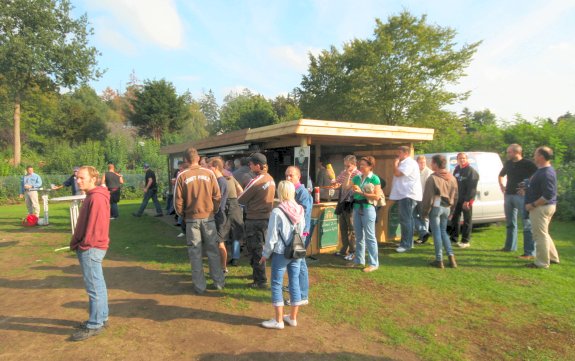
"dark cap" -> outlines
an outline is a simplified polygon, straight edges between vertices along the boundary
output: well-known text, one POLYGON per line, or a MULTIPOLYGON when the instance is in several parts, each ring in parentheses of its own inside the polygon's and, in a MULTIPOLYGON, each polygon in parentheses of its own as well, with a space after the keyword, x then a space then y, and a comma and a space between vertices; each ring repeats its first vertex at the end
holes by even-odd
POLYGON ((74 172, 79 170, 81 168, 77 166, 76 166, 72 168, 74 169, 73 170, 74 172))
POLYGON ((249 161, 255 164, 267 165, 267 159, 265 155, 261 153, 254 153, 249 157, 249 161))
POLYGON ((148 163, 144 163, 143 168, 146 169, 150 168, 150 165, 148 163))

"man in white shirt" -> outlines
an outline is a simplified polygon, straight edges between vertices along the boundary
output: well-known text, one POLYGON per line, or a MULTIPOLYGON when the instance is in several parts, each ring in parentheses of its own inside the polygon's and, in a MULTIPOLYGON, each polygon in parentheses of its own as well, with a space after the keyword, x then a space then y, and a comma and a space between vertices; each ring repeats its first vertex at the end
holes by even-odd
POLYGON ((417 202, 422 200, 422 187, 420 179, 420 172, 418 164, 411 156, 411 148, 406 146, 400 146, 397 150, 397 157, 394 163, 394 175, 392 183, 392 189, 389 198, 398 203, 401 233, 401 239, 400 246, 395 250, 400 253, 405 252, 413 247, 413 239, 414 227, 413 212, 417 202))
MULTIPOLYGON (((416 241, 416 243, 421 244, 425 243, 430 236, 429 229, 429 218, 422 216, 422 210, 421 201, 418 201, 414 210, 413 216, 415 224, 415 227, 418 233, 419 237, 416 241)), ((417 162, 420 172, 420 177, 422 189, 425 189, 425 184, 428 178, 433 172, 429 167, 427 167, 426 159, 424 155, 419 155, 417 158, 417 162)))

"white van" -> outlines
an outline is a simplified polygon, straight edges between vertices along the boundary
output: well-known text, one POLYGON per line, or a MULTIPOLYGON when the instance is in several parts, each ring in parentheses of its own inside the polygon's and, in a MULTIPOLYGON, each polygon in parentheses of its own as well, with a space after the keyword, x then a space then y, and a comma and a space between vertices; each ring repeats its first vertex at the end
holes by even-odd
MULTIPOLYGON (((493 223, 498 222, 505 221, 504 206, 504 196, 500 189, 498 181, 498 177, 503 165, 501 160, 498 154, 489 152, 465 152, 468 156, 469 163, 476 169, 480 176, 475 201, 473 205, 473 211, 472 220, 473 224, 493 223)), ((432 156, 436 154, 440 154, 446 157, 449 171, 452 173, 457 163, 457 156, 458 152, 451 152, 449 153, 438 153, 424 154, 427 160, 428 167, 430 165, 432 156)))

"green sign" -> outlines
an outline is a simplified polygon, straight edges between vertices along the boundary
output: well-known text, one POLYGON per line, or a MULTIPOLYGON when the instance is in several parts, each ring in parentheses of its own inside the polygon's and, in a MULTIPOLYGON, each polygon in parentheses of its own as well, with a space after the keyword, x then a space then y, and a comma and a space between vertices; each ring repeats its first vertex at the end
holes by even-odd
POLYGON ((327 207, 323 212, 320 217, 319 224, 319 247, 324 248, 337 246, 338 242, 338 219, 334 212, 336 208, 332 207, 327 207))
POLYGON ((401 237, 400 224, 400 219, 398 202, 394 202, 394 203, 391 207, 388 212, 388 228, 386 237, 388 241, 396 239, 401 237))

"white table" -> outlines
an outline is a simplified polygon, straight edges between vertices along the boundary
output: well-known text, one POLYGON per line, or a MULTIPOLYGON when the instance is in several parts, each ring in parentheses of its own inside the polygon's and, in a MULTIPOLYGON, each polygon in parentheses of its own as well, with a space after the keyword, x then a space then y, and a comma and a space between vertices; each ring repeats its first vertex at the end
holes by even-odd
POLYGON ((86 195, 75 195, 73 196, 65 196, 61 197, 51 198, 50 201, 57 202, 70 202, 70 209, 71 231, 73 235, 79 214, 79 207, 81 203, 86 197, 86 195))

